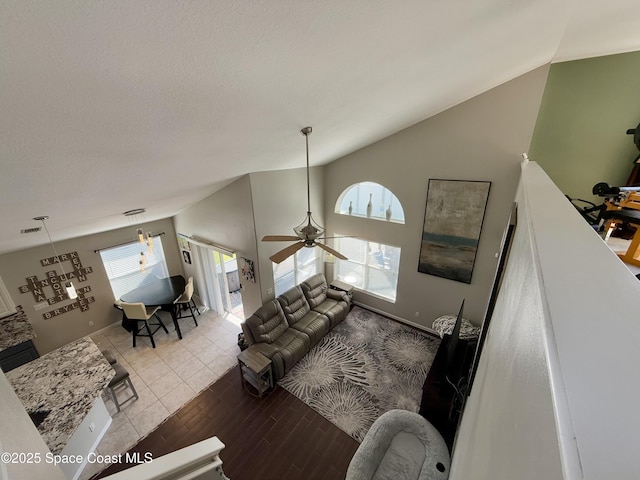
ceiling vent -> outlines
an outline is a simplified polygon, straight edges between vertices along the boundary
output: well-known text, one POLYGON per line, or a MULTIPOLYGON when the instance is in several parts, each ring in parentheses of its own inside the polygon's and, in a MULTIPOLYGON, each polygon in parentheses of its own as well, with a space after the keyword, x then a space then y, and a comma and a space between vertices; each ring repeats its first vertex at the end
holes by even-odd
POLYGON ((39 232, 41 231, 42 227, 36 227, 32 228, 22 229, 21 232, 23 234, 27 234, 39 232))

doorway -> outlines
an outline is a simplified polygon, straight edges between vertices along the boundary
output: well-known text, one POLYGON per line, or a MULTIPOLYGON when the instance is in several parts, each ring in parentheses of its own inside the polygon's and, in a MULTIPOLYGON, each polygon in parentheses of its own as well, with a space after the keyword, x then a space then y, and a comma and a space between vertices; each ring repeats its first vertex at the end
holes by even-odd
POLYGON ((236 256, 233 252, 220 250, 214 246, 191 241, 192 251, 194 259, 196 280, 199 290, 201 301, 213 311, 221 315, 228 312, 244 320, 244 316, 236 256))
POLYGON ((243 319, 244 315, 242 301, 241 289, 236 254, 231 255, 218 251, 213 250, 212 253, 214 257, 214 261, 216 266, 216 272, 221 286, 222 300, 224 310, 243 319))

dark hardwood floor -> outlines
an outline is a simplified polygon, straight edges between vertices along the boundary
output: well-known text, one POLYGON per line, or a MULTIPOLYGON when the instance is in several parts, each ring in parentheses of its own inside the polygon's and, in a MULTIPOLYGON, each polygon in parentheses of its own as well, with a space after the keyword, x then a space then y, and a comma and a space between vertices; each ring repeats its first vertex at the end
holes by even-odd
MULTIPOLYGON (((348 465, 359 444, 297 398, 278 386, 262 398, 253 397, 242 386, 239 371, 235 367, 178 411, 157 429, 129 450, 129 452, 151 453, 155 458, 216 435, 226 446, 220 455, 225 473, 231 480, 279 479, 283 480, 310 479, 326 480, 343 479, 348 465)), ((98 479, 130 467, 125 464, 114 464, 93 478, 98 479)))

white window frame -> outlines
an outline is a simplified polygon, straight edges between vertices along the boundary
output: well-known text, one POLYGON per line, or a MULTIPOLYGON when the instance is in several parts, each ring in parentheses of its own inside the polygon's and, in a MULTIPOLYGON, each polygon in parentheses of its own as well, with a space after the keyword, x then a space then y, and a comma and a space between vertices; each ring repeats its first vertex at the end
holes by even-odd
POLYGON ((393 269, 393 265, 386 265, 381 267, 373 261, 373 257, 366 253, 364 262, 350 258, 346 260, 337 259, 336 277, 340 280, 350 284, 350 279, 340 273, 342 265, 350 263, 362 267, 363 274, 362 285, 354 285, 355 289, 389 302, 395 303, 397 296, 398 281, 400 264, 401 251, 401 247, 393 245, 384 244, 376 241, 353 237, 339 238, 342 236, 337 233, 338 237, 335 240, 337 250, 340 251, 340 243, 344 241, 358 241, 364 243, 363 247, 365 252, 369 252, 371 243, 384 247, 398 248, 397 269, 393 269), (368 289, 371 270, 385 271, 395 277, 395 283, 392 297, 368 289))
POLYGON ((160 278, 167 278, 169 275, 163 248, 160 236, 153 236, 153 253, 149 252, 147 245, 136 241, 101 250, 99 252, 115 299, 117 300, 129 291, 135 288, 152 282, 160 278), (144 252, 147 261, 144 273, 140 268, 140 252, 144 252), (122 280, 127 276, 128 280, 122 280))
MULTIPOLYGON (((321 266, 322 254, 319 254, 318 247, 313 247, 315 255, 315 258, 299 266, 300 260, 299 254, 305 249, 310 247, 302 247, 304 248, 293 255, 293 270, 285 273, 279 276, 280 279, 286 278, 291 278, 290 275, 293 274, 294 282, 294 286, 299 284, 311 276, 321 271, 321 266), (308 275, 305 274, 304 269, 310 265, 315 265, 314 271, 308 275)), ((272 262, 274 285, 274 291, 276 297, 293 287, 285 288, 281 286, 284 283, 276 281, 276 271, 282 267, 282 263, 278 264, 272 262)))
POLYGON ((405 220, 404 211, 400 201, 394 193, 384 186, 375 182, 366 181, 353 184, 348 187, 339 195, 334 208, 335 213, 343 215, 347 215, 381 221, 404 224, 405 220), (366 211, 371 198, 371 215, 366 211), (387 213, 391 216, 387 220, 387 213))

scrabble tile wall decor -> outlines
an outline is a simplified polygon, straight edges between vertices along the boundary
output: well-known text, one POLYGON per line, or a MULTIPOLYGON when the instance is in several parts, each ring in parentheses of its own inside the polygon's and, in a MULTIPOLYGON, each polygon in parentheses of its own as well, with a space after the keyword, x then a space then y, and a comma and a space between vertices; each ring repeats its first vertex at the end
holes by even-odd
POLYGON ((62 314, 78 309, 83 312, 89 311, 89 304, 95 302, 95 298, 90 295, 91 289, 90 285, 76 286, 78 297, 71 302, 64 305, 56 305, 70 300, 64 287, 64 281, 72 281, 78 283, 87 282, 87 274, 93 273, 92 267, 83 267, 77 252, 73 251, 40 260, 41 266, 46 268, 64 262, 70 262, 71 269, 65 268, 66 274, 58 274, 56 270, 45 271, 45 278, 41 279, 36 275, 26 278, 27 284, 19 287, 21 293, 32 293, 37 304, 45 301, 52 306, 57 307, 42 314, 44 319, 50 319, 62 314))

